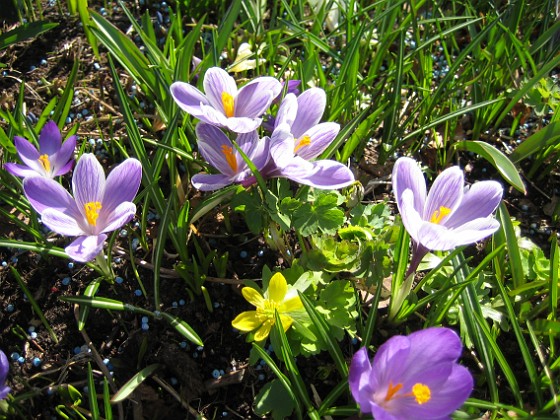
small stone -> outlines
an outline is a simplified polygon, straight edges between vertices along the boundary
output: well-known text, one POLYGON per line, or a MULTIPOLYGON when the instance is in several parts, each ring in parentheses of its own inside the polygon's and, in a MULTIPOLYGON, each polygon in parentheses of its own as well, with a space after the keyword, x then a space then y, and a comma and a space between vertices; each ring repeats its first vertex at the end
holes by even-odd
POLYGON ((42 362, 40 358, 36 357, 32 360, 32 362, 33 366, 38 367, 40 366, 42 362))
POLYGON ((185 301, 184 299, 180 299, 178 303, 179 303, 180 306, 184 306, 186 302, 185 301))
POLYGON ((63 277, 62 283, 64 286, 68 286, 69 285, 71 280, 70 277, 65 277, 64 279, 63 277))
POLYGON ((148 316, 143 316, 141 319, 142 324, 146 324, 150 321, 149 320, 148 316))
POLYGON ((146 324, 142 324, 141 329, 144 331, 148 331, 149 329, 149 324, 145 323, 146 324))
POLYGON ((11 303, 7 305, 5 310, 9 313, 13 312, 15 308, 13 304, 12 305, 11 303))
POLYGON ((220 371, 218 369, 214 369, 212 372, 212 376, 213 378, 218 379, 220 376, 220 371))
POLYGON ((142 291, 140 289, 136 289, 134 292, 135 295, 139 297, 142 296, 142 291))
POLYGON ((19 364, 21 364, 25 363, 25 358, 22 356, 20 356, 17 360, 19 364))
POLYGON ((177 378, 173 377, 170 378, 170 384, 171 382, 172 386, 174 386, 178 384, 178 382, 177 378))
POLYGON ((240 257, 243 259, 247 258, 248 254, 247 251, 243 250, 240 253, 240 257))
POLYGON ((122 284, 124 280, 122 277, 118 276, 115 278, 115 282, 118 284, 122 284))
POLYGON ((68 264, 68 268, 71 269, 75 268, 74 267, 74 263, 73 262, 69 262, 68 264))
POLYGON ((19 353, 15 352, 12 352, 10 356, 12 360, 16 361, 21 357, 19 353))

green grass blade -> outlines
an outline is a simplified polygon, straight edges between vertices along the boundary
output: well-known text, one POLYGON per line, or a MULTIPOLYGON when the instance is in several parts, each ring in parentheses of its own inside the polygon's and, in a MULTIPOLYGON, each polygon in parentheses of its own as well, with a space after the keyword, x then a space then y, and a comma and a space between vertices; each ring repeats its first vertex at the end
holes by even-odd
POLYGON ((167 320, 179 333, 192 342, 202 347, 204 344, 200 337, 198 335, 192 328, 189 324, 177 317, 168 313, 162 312, 161 316, 167 320))
POLYGON ((161 366, 158 364, 152 364, 141 370, 122 386, 117 393, 112 396, 111 402, 114 404, 121 402, 128 398, 141 383, 161 366))
POLYGON ((282 372, 267 352, 261 347, 254 343, 252 343, 252 347, 255 352, 265 361, 268 366, 276 376, 290 397, 292 401, 293 406, 295 407, 297 419, 301 420, 303 418, 300 403, 293 391, 293 387, 288 377, 282 373, 282 372))
POLYGON ((305 309, 309 315, 311 320, 316 328, 320 338, 327 349, 337 368, 342 378, 348 377, 348 368, 338 343, 329 333, 329 327, 322 315, 318 313, 313 304, 308 297, 298 291, 298 293, 305 309))
POLYGON ((519 174, 519 171, 505 154, 490 144, 482 141, 461 141, 453 144, 453 148, 461 150, 466 150, 477 154, 485 159, 494 166, 506 181, 520 192, 526 194, 526 188, 519 174))
POLYGON ((58 26, 58 23, 39 21, 26 23, 12 30, 0 34, 0 51, 14 44, 24 41, 28 39, 37 37, 37 36, 58 26))
POLYGON ((510 268, 513 284, 513 288, 517 289, 525 283, 525 279, 519 247, 515 230, 508 211, 503 201, 498 208, 497 219, 500 223, 501 227, 497 238, 504 237, 507 244, 509 262, 508 264, 510 268))
POLYGON ((91 362, 88 362, 87 367, 87 377, 88 391, 87 389, 88 395, 89 405, 92 419, 98 419, 100 415, 99 410, 95 385, 95 382, 91 365, 91 362))

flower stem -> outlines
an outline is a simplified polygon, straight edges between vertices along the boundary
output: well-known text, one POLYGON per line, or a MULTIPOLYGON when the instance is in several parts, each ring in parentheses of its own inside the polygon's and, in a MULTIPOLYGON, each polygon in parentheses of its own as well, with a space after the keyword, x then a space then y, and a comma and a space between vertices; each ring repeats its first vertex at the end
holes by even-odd
POLYGON ((95 262, 101 270, 106 280, 107 280, 111 283, 113 283, 115 277, 112 269, 108 263, 108 261, 103 250, 96 256, 95 262))

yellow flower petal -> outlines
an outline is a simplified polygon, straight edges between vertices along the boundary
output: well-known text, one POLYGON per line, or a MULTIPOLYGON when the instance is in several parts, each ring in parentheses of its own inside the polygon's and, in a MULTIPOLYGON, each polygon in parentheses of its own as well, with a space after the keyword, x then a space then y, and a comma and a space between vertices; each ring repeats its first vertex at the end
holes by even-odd
POLYGON ((279 312, 285 313, 286 312, 291 312, 299 310, 303 308, 303 305, 299 295, 284 301, 279 307, 279 312))
POLYGON ((293 321, 292 317, 289 316, 284 314, 280 314, 280 317, 284 331, 285 332, 289 329, 293 322, 293 321))
POLYGON ((262 295, 255 289, 250 287, 244 287, 241 291, 245 299, 254 306, 260 308, 262 308, 264 304, 264 299, 262 295))
POLYGON ((261 325, 261 321, 257 317, 256 311, 246 311, 239 314, 232 322, 232 326, 240 331, 247 332, 253 331, 261 325))
POLYGON ((265 339, 269 336, 271 329, 274 324, 274 321, 269 319, 270 320, 266 320, 256 332, 254 336, 254 340, 257 341, 261 341, 265 339))
POLYGON ((288 286, 285 277, 280 273, 275 273, 270 280, 268 288, 268 295, 271 300, 275 302, 280 304, 284 299, 288 290, 288 286))

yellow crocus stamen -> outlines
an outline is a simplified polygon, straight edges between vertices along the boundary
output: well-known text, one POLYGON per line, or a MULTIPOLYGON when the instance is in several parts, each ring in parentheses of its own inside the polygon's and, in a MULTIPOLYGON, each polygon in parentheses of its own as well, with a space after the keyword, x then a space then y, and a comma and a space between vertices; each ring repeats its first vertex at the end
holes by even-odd
POLYGON ((222 92, 222 102, 224 109, 225 115, 229 118, 233 117, 234 115, 234 99, 232 95, 226 92, 222 92))
POLYGON ((298 141, 294 149, 294 153, 297 153, 298 150, 305 146, 309 145, 311 142, 311 140, 309 136, 307 135, 305 135, 298 141))
POLYGON ((397 383, 394 387, 391 381, 387 390, 387 392, 385 397, 385 401, 388 401, 392 399, 398 391, 402 389, 403 385, 402 383, 397 383))
POLYGON ((415 398, 417 403, 421 405, 427 402, 431 399, 431 392, 430 388, 426 385, 421 383, 416 383, 412 388, 412 393, 415 398))
POLYGON ((235 174, 236 172, 237 174, 238 167, 237 160, 232 147, 226 145, 222 145, 221 148, 224 155, 228 164, 235 174))
POLYGON ((100 202, 89 202, 84 205, 85 214, 87 220, 90 225, 95 226, 99 215, 99 210, 101 210, 102 206, 100 202))
POLYGON ((451 211, 451 209, 444 206, 440 206, 438 210, 434 211, 430 219, 431 224, 432 223, 439 224, 451 211))
POLYGON ((38 160, 41 164, 45 170, 46 172, 50 172, 51 167, 49 159, 49 156, 46 154, 44 154, 39 156, 38 160))
POLYGON ((279 305, 271 299, 265 299, 263 303, 262 307, 256 307, 256 316, 263 322, 268 319, 272 320, 273 324, 275 320, 275 311, 279 305))

